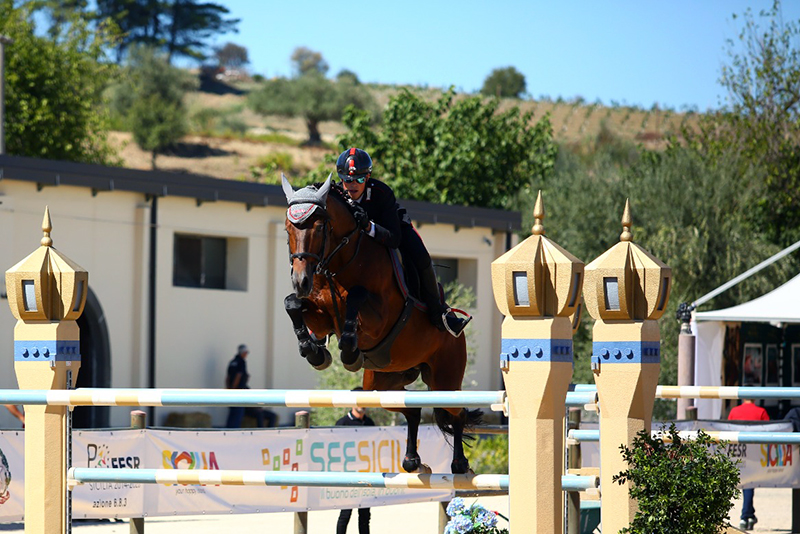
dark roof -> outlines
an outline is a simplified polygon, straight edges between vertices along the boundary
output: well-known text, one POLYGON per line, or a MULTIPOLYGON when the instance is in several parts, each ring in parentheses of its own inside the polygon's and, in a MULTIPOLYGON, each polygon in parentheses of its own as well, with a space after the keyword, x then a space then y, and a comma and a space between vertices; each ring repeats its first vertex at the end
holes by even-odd
MULTIPOLYGON (((57 161, 6 155, 0 155, 0 180, 9 179, 36 183, 38 187, 65 185, 91 188, 93 193, 119 190, 155 196, 174 196, 194 198, 199 202, 225 201, 238 202, 251 206, 286 206, 285 196, 280 186, 220 179, 191 174, 160 171, 148 171, 71 162, 57 161)), ((436 223, 451 224, 461 227, 485 227, 497 231, 513 231, 521 229, 521 213, 514 211, 436 204, 402 199, 402 204, 414 220, 425 223, 436 223)))

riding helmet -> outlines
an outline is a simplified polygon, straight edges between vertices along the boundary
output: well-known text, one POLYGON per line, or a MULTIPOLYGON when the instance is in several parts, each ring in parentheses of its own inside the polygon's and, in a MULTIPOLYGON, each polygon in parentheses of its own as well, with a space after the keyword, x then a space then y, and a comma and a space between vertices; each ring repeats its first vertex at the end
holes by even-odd
POLYGON ((346 150, 339 155, 336 166, 337 172, 340 178, 347 178, 355 176, 364 176, 369 179, 372 169, 372 160, 369 154, 365 151, 361 149, 353 147, 346 150))

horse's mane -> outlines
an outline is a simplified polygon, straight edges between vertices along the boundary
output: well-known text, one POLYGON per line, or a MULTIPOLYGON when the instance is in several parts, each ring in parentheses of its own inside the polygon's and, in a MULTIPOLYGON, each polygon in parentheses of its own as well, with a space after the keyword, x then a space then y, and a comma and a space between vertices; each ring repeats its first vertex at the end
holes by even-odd
MULTIPOLYGON (((343 187, 340 182, 332 182, 328 194, 328 199, 332 196, 344 204, 344 205, 353 217, 356 210, 360 209, 358 205, 353 201, 343 187)), ((318 190, 322 187, 323 183, 318 182, 311 185, 318 190)))

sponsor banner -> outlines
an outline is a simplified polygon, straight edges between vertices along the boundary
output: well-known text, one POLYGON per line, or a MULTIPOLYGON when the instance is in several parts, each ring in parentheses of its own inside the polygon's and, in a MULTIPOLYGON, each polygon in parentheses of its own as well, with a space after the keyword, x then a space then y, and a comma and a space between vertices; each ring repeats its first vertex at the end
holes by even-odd
MULTIPOLYGON (((307 469, 307 449, 308 429, 249 431, 236 430, 187 432, 183 431, 152 430, 148 431, 147 457, 154 460, 146 467, 165 469, 256 470, 261 471, 295 471, 307 469)), ((164 485, 148 485, 145 506, 148 515, 255 513, 259 512, 306 511, 306 488, 287 487, 229 486, 168 484, 164 485)))
POLYGON ((22 520, 24 512, 24 432, 17 430, 0 431, 0 522, 13 522, 22 520))
MULTIPOLYGON (((394 427, 337 427, 325 430, 321 429, 308 442, 309 471, 364 472, 404 473, 402 462, 405 455, 407 426, 394 427)), ((448 490, 421 490, 402 488, 308 488, 308 507, 313 510, 367 507, 415 502, 451 500, 455 492, 448 490)), ((436 427, 422 425, 419 430, 418 452, 423 461, 436 473, 449 473, 452 459, 452 450, 436 427)))
MULTIPOLYGON (((729 443, 726 447, 727 454, 734 460, 740 460, 740 488, 773 487, 800 487, 800 445, 781 445, 729 443)), ((706 431, 755 432, 792 432, 793 428, 790 421, 756 422, 703 421, 675 421, 678 431, 696 431, 702 429, 706 431)), ((584 466, 600 466, 599 442, 581 442, 582 459, 584 466)), ((599 429, 598 423, 581 423, 581 429, 599 429)), ((653 423, 653 430, 661 429, 663 423, 653 423)))
MULTIPOLYGON (((150 430, 147 457, 157 457, 159 464, 147 466, 168 469, 198 469, 284 471, 385 472, 402 472, 401 463, 405 453, 406 427, 338 427, 329 429, 294 429, 267 431, 209 431, 197 432, 150 430)), ((146 491, 145 509, 148 515, 245 513, 297 511, 364 507, 412 502, 447 500, 454 494, 450 491, 373 488, 314 488, 298 486, 268 487, 248 486, 176 485, 149 486, 146 491)), ((420 428, 420 455, 435 472, 449 472, 451 451, 438 429, 429 426, 420 428)))
MULTIPOLYGON (((77 430, 73 432, 73 466, 110 469, 129 468, 283 471, 403 472, 401 465, 405 450, 407 427, 339 427, 319 429, 241 430, 198 431, 138 429, 106 431, 77 430)), ((77 486, 73 491, 73 515, 77 518, 114 518, 320 510, 325 509, 366 507, 414 502, 450 500, 454 493, 448 490, 410 490, 403 488, 329 488, 106 483, 93 483, 77 486)), ((22 521, 24 509, 24 431, 0 431, 0 523, 22 521)), ((434 472, 449 472, 452 450, 438 429, 431 426, 421 426, 419 432, 419 454, 434 472)))
MULTIPOLYGON (((745 444, 729 443, 726 447, 726 452, 731 458, 740 460, 740 488, 773 487, 800 487, 800 447, 795 444, 745 444)), ((679 430, 698 430, 702 428, 708 431, 772 432, 792 432, 793 426, 790 421, 747 422, 743 421, 680 421, 675 423, 679 430)))
MULTIPOLYGON (((78 430, 73 431, 73 467, 112 469, 129 468, 136 469, 145 467, 145 459, 143 454, 147 437, 146 431, 141 429, 108 431, 78 430)), ((121 483, 89 483, 76 486, 73 490, 73 518, 125 518, 142 516, 145 489, 143 484, 121 483)))

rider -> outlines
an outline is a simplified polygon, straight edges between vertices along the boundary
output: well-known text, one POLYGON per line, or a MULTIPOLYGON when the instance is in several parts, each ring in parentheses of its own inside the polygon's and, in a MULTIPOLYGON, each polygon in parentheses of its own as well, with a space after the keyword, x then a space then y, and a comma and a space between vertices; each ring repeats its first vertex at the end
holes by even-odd
POLYGON ((445 329, 458 338, 472 317, 462 318, 455 315, 449 307, 441 302, 438 284, 430 256, 419 235, 413 227, 410 218, 400 207, 391 188, 384 182, 371 178, 372 160, 367 152, 358 148, 351 148, 341 153, 337 160, 336 169, 348 194, 363 210, 355 213, 357 223, 370 236, 380 243, 390 248, 399 248, 405 261, 413 264, 419 273, 421 284, 421 296, 428 308, 429 317, 434 325, 441 330, 445 329))

